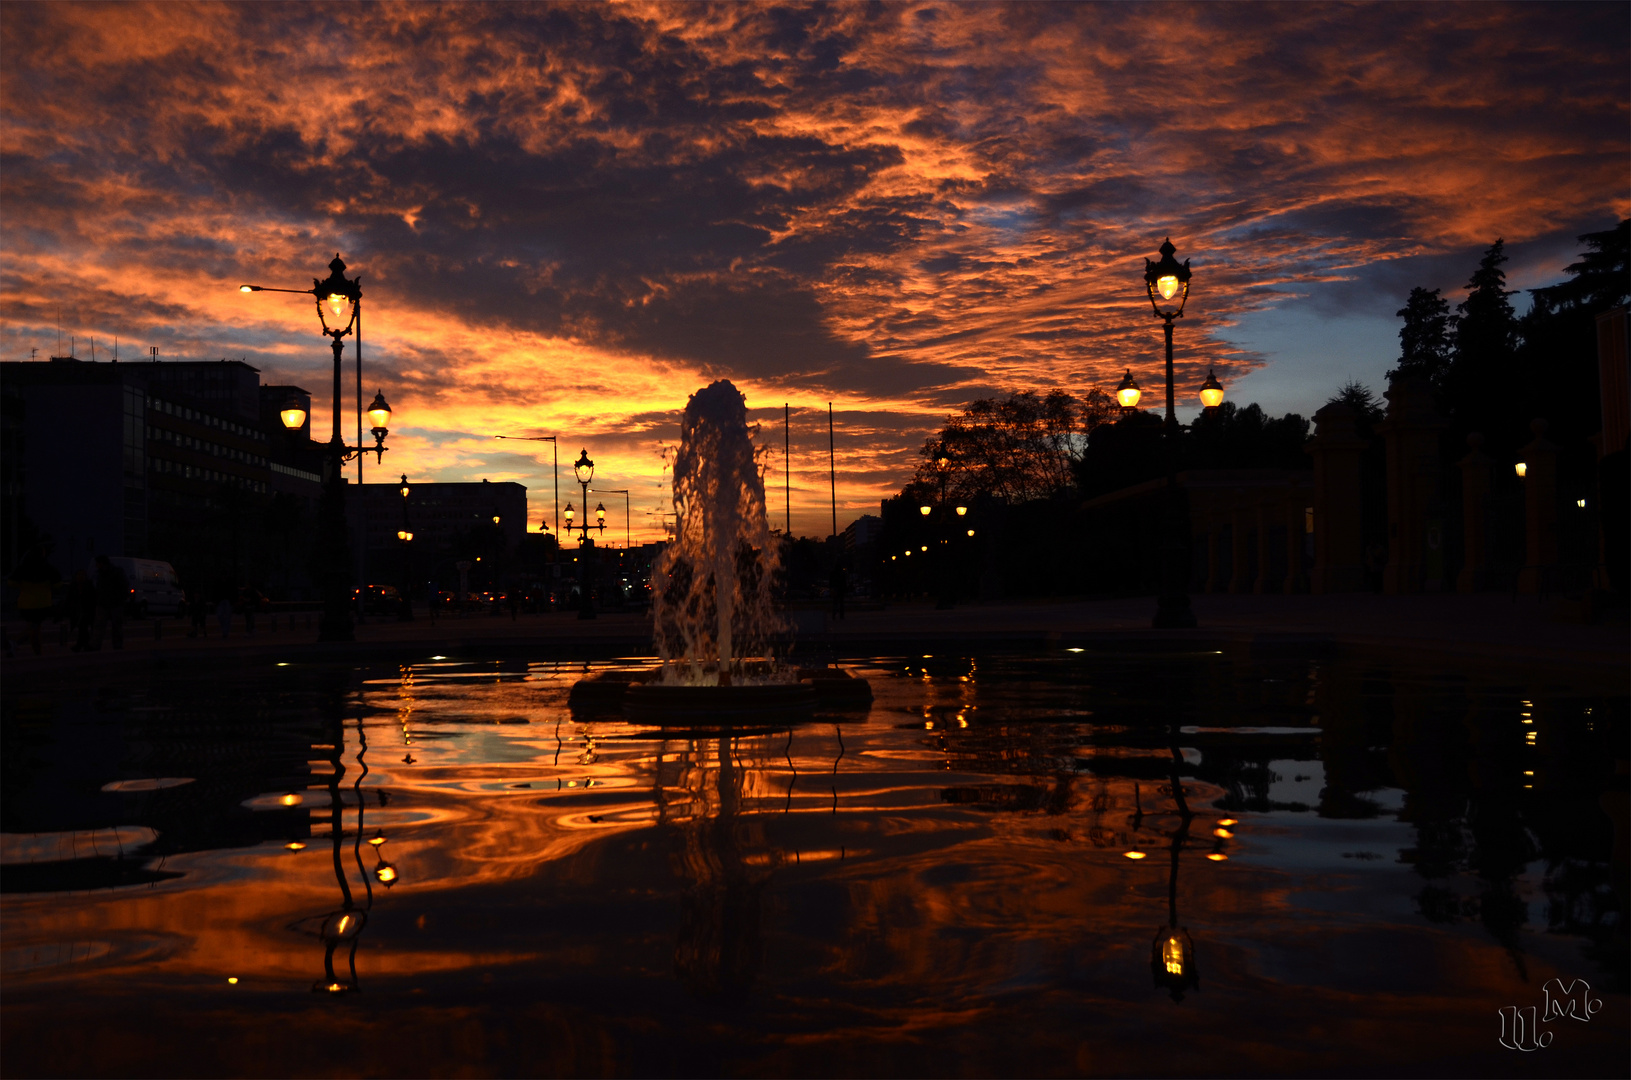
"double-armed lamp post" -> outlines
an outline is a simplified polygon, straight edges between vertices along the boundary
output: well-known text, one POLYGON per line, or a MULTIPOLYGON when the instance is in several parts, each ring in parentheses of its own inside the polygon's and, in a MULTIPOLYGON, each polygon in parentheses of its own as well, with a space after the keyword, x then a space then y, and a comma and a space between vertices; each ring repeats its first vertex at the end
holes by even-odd
MULTIPOLYGON (((354 336, 360 381, 361 352, 360 335, 361 278, 349 279, 344 276, 346 265, 337 253, 329 265, 330 277, 315 281, 311 290, 294 290, 242 284, 241 293, 270 291, 314 296, 324 336, 332 339, 334 400, 332 437, 325 447, 318 544, 319 585, 324 604, 319 635, 321 641, 352 641, 350 558, 346 536, 344 462, 371 451, 382 462, 391 409, 379 391, 367 411, 376 445, 370 448, 347 446, 342 435, 342 362, 345 337, 354 336)), ((306 410, 293 402, 279 413, 282 421, 289 430, 298 430, 306 422, 306 410)))

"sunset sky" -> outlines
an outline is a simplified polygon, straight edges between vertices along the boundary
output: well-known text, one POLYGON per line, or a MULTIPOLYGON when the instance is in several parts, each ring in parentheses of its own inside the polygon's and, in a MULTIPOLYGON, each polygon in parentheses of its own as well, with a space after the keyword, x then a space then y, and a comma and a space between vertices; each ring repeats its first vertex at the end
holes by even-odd
POLYGON ((534 520, 549 496, 548 444, 497 443, 492 434, 560 434, 563 466, 586 446, 605 486, 634 489, 635 538, 656 536, 664 441, 673 442, 687 394, 719 377, 733 379, 777 450, 769 478, 780 522, 782 403, 792 403, 794 531, 827 533, 826 405, 835 404, 840 526, 899 488, 925 435, 970 398, 1018 389, 1111 387, 1129 365, 1148 391, 1157 387, 1162 336, 1143 293, 1142 266, 1168 234, 1195 271, 1190 305, 1176 332, 1184 413, 1211 365, 1234 401, 1309 414, 1350 377, 1377 388, 1397 353, 1397 311, 1413 284, 1459 292, 1485 246, 1504 236, 1511 287, 1549 285, 1581 249, 1574 237, 1631 215, 1631 31, 1625 5, 573 4, 569 5, 170 5, 5 4, 0 10, 0 355, 11 361, 56 352, 58 322, 83 359, 119 344, 121 358, 242 359, 316 394, 314 431, 327 435, 329 357, 311 304, 293 296, 239 294, 240 282, 306 288, 338 250, 364 283, 366 393, 382 387, 396 411, 386 464, 365 479, 516 480, 529 485, 534 520))

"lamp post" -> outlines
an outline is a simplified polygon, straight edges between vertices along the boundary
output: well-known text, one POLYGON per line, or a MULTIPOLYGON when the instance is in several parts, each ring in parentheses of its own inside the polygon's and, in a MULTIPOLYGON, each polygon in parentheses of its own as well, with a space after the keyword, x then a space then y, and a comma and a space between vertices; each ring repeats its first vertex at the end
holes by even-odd
MULTIPOLYGON (((325 447, 322 500, 320 504, 318 558, 320 586, 324 606, 319 633, 319 641, 348 641, 354 638, 349 584, 350 558, 346 535, 344 466, 346 461, 370 451, 382 462, 391 410, 382 393, 377 393, 367 412, 377 444, 371 448, 347 446, 342 435, 342 360, 345 337, 354 335, 360 372, 360 279, 345 278, 346 265, 338 254, 330 263, 330 277, 315 281, 311 290, 293 290, 251 285, 239 286, 242 293, 270 291, 314 296, 324 336, 330 338, 333 357, 334 420, 331 438, 325 447)), ((280 412, 285 428, 298 429, 305 421, 304 409, 292 406, 280 412)))
MULTIPOLYGON (((578 576, 580 591, 579 619, 592 619, 596 617, 592 596, 593 575, 590 564, 595 544, 588 534, 591 527, 603 534, 605 527, 605 511, 603 505, 596 505, 596 522, 592 525, 586 520, 580 525, 573 525, 574 509, 569 501, 564 513, 566 521, 564 528, 568 536, 575 527, 580 533, 580 554, 578 560, 578 576)), ((578 461, 574 463, 575 477, 580 484, 582 503, 587 512, 587 496, 594 473, 594 463, 587 454, 586 449, 581 449, 578 461)))
POLYGON ((1173 359, 1173 320, 1182 316, 1188 293, 1191 274, 1187 259, 1182 265, 1174 259, 1175 249, 1168 238, 1160 247, 1161 259, 1158 263, 1146 259, 1145 284, 1155 316, 1164 320, 1166 352, 1166 410, 1164 431, 1167 462, 1166 507, 1160 589, 1153 625, 1157 628, 1191 628, 1197 625, 1187 592, 1187 516, 1176 478, 1178 426, 1175 414, 1173 359))
POLYGON ((401 545, 403 581, 400 616, 403 621, 412 621, 411 592, 413 580, 411 566, 411 543, 414 537, 408 511, 408 499, 411 489, 405 473, 401 476, 399 491, 402 498, 403 518, 402 526, 396 534, 401 545))

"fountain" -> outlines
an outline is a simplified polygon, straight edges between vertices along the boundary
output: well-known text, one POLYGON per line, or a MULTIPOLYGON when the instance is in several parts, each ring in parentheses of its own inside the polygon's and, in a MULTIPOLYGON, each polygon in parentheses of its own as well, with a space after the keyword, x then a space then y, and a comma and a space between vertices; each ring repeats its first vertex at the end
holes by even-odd
POLYGON ((615 687, 606 679, 602 692, 590 692, 585 682, 574 688, 574 701, 618 702, 630 719, 693 722, 711 715, 725 717, 808 712, 818 699, 870 701, 870 688, 836 668, 801 669, 774 655, 774 646, 787 627, 774 607, 772 591, 781 556, 768 527, 764 489, 748 424, 745 397, 731 382, 722 379, 692 395, 684 412, 672 477, 677 533, 652 570, 654 641, 660 664, 654 673, 626 677, 615 687))

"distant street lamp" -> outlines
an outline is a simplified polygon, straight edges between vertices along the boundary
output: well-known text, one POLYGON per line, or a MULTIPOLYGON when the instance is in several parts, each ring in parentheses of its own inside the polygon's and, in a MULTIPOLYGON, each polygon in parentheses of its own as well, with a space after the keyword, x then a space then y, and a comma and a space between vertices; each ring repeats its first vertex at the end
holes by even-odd
POLYGON ((402 546, 402 585, 400 618, 404 621, 412 621, 413 617, 411 605, 412 574, 411 563, 411 543, 414 537, 411 527, 408 508, 408 498, 411 488, 404 472, 401 477, 399 491, 402 498, 403 518, 402 528, 398 530, 397 537, 402 546))
MULTIPOLYGON (((967 505, 952 505, 947 492, 951 460, 943 445, 936 448, 933 464, 939 480, 938 516, 935 513, 937 506, 926 501, 919 506, 920 516, 931 520, 940 535, 935 537, 937 554, 936 609, 945 610, 955 607, 956 584, 953 572, 952 554, 958 541, 957 532, 965 524, 957 520, 966 517, 969 511, 967 505)), ((968 537, 974 537, 974 530, 970 528, 965 530, 968 537)), ((922 546, 925 553, 929 550, 927 546, 922 546)))
POLYGON ((1157 628, 1194 627, 1197 622, 1188 597, 1187 516, 1176 478, 1178 427, 1175 412, 1173 358, 1173 320, 1182 316, 1187 299, 1191 274, 1187 259, 1180 265, 1174 257, 1176 250, 1168 237, 1160 247, 1160 262, 1146 261, 1146 288, 1156 317, 1163 319, 1166 349, 1166 412, 1164 429, 1167 463, 1165 538, 1162 547, 1161 585, 1153 625, 1157 628))
MULTIPOLYGON (((391 410, 380 392, 367 410, 376 444, 373 448, 351 447, 344 442, 342 425, 342 359, 345 337, 354 335, 360 373, 360 279, 345 278, 346 265, 338 254, 330 263, 330 277, 315 281, 311 290, 294 290, 251 285, 239 286, 242 293, 270 291, 314 296, 324 336, 330 338, 333 357, 334 418, 331 438, 324 448, 323 494, 320 506, 318 556, 320 587, 324 605, 319 634, 320 641, 350 641, 354 635, 351 615, 350 558, 346 535, 344 463, 369 451, 382 462, 391 410)), ((298 430, 306 421, 305 409, 293 404, 280 411, 280 418, 287 429, 298 430)))

